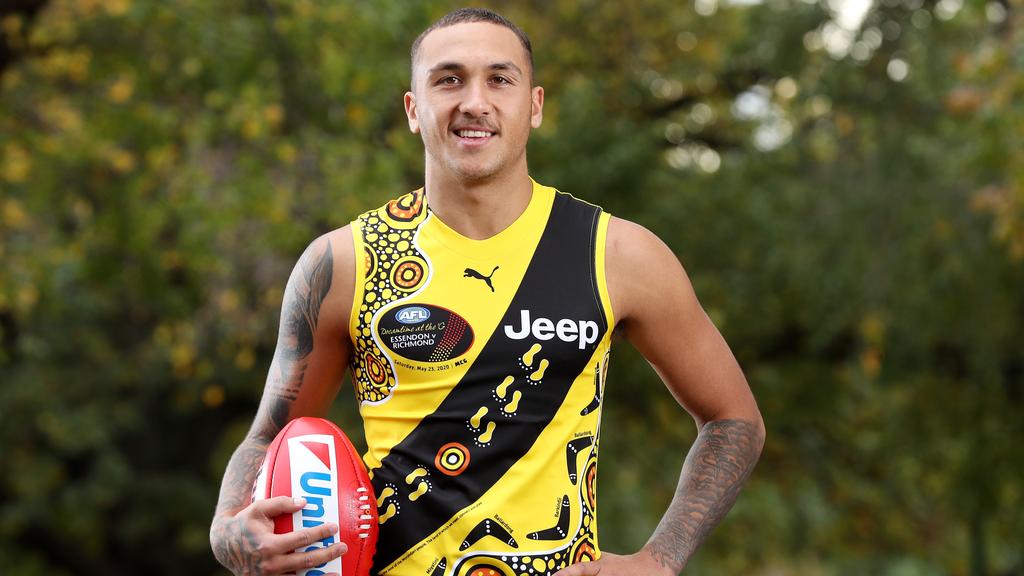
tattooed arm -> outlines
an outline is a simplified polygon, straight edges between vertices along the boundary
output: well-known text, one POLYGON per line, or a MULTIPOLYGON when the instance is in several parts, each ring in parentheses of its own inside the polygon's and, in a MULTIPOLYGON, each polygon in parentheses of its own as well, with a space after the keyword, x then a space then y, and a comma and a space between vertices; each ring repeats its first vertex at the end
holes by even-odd
POLYGON ((350 346, 347 328, 353 290, 354 257, 350 230, 346 227, 319 238, 306 249, 293 270, 286 286, 276 349, 269 371, 259 408, 249 432, 229 461, 223 480, 218 504, 211 527, 211 545, 217 559, 235 575, 264 575, 290 573, 304 567, 317 566, 345 552, 344 543, 304 554, 287 554, 292 550, 328 537, 338 529, 329 524, 284 535, 273 534, 273 517, 297 511, 304 505, 304 501, 281 497, 250 503, 253 482, 268 445, 289 420, 302 415, 323 416, 333 400, 348 362, 350 346))
POLYGON ((559 572, 555 576, 677 575, 732 506, 759 457, 766 433, 757 405, 733 354, 698 302, 684 270, 672 252, 656 236, 639 226, 614 217, 609 227, 606 254, 607 281, 618 328, 654 368, 679 403, 692 415, 700 431, 686 458, 675 495, 652 537, 638 553, 622 556, 603 552, 599 560, 586 564, 577 564, 559 572))
POLYGON ((735 501, 760 454, 764 439, 763 424, 744 420, 715 420, 704 425, 686 459, 675 496, 667 511, 645 549, 653 559, 672 574, 678 573, 716 525, 723 519, 735 501))

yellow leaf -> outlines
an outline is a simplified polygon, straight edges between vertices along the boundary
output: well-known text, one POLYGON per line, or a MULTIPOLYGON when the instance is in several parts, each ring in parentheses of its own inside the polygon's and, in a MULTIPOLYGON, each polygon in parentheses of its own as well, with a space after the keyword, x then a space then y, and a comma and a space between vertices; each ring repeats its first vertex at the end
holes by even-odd
POLYGON ((120 76, 108 89, 107 94, 111 101, 120 104, 125 102, 131 98, 134 92, 134 79, 128 76, 120 76))
POLYGON ((91 62, 91 53, 85 50, 79 50, 74 53, 69 64, 68 74, 71 79, 79 83, 83 82, 88 78, 91 62))
POLYGON ((266 106, 263 111, 265 120, 273 127, 279 126, 283 120, 284 116, 284 109, 280 105, 275 103, 266 106))
POLYGON ((280 306, 283 296, 283 289, 279 287, 273 287, 264 291, 263 296, 263 303, 268 306, 280 306))
POLYGON ((359 126, 363 125, 368 115, 367 107, 357 104, 352 104, 347 107, 346 113, 349 120, 353 125, 359 126))
POLYGON ((241 132, 244 137, 249 140, 254 140, 261 136, 263 132, 263 125, 253 117, 249 117, 244 120, 241 128, 241 132))
POLYGON ((4 153, 2 163, 0 166, 0 173, 4 180, 13 183, 21 183, 27 180, 31 167, 31 160, 27 152, 19 145, 12 143, 8 143, 4 148, 4 153))
POLYGON ((81 130, 83 123, 81 116, 78 111, 69 104, 67 100, 59 98, 53 98, 41 104, 39 109, 41 115, 45 122, 60 131, 73 133, 81 130))
POLYGON ((181 68, 185 75, 191 77, 197 76, 202 70, 202 64, 200 60, 195 57, 189 57, 182 63, 181 68))
POLYGON ((172 249, 163 251, 160 256, 160 261, 163 268, 169 270, 181 267, 183 259, 179 251, 172 249))
POLYGON ((18 291, 16 298, 17 305, 21 310, 26 311, 30 310, 38 301, 39 294, 37 289, 31 285, 27 285, 21 287, 18 291))
POLYGON ((222 404, 225 398, 225 393, 223 387, 219 385, 210 385, 205 387, 202 393, 202 403, 209 408, 217 408, 222 404))
POLYGON ((849 136, 855 128, 855 121, 853 117, 845 113, 838 113, 835 117, 835 122, 838 132, 843 136, 849 136))
POLYGON ((237 310, 240 300, 238 293, 233 290, 225 290, 219 295, 218 302, 221 311, 226 312, 237 310))
POLYGON ((132 4, 131 0, 106 0, 104 6, 105 9, 110 16, 120 16, 126 13, 130 9, 132 4))
POLYGON ((14 199, 8 199, 3 206, 3 220, 5 225, 13 229, 21 227, 26 222, 27 217, 23 209, 18 201, 14 199))
POLYGON ((872 312, 865 316, 861 321, 860 326, 860 330, 864 340, 873 346, 879 346, 884 339, 886 327, 883 319, 878 313, 872 312))
POLYGON ((156 344, 162 347, 169 346, 173 338, 173 335, 171 327, 165 324, 161 324, 153 331, 153 339, 156 344))
POLYGON ((195 350, 189 345, 184 343, 180 343, 171 348, 170 357, 172 363, 174 374, 179 377, 186 377, 192 374, 192 368, 195 357, 195 350))
POLYGON ((0 91, 8 91, 14 89, 20 85, 22 78, 21 72, 15 68, 9 68, 0 79, 0 91))
POLYGON ((46 135, 41 138, 39 149, 48 154, 56 154, 60 148, 60 141, 58 138, 48 135, 46 135))
POLYGON ((235 358, 235 364, 239 369, 244 371, 252 368, 255 362, 255 357, 253 351, 249 348, 244 348, 239 351, 235 358))
POLYGON ((212 90, 204 95, 204 104, 208 107, 214 109, 221 109, 227 102, 227 97, 222 91, 216 90, 212 90))
POLYGON ((136 165, 136 161, 134 155, 130 152, 120 148, 116 148, 110 152, 110 161, 111 165, 115 171, 121 174, 125 174, 133 170, 136 165))
POLYGON ((177 156, 176 150, 174 146, 169 144, 169 145, 153 148, 147 151, 146 156, 146 161, 150 167, 157 171, 170 167, 174 162, 177 156))
POLYGON ((5 36, 10 37, 18 36, 22 29, 23 25, 23 20, 19 14, 9 14, 0 21, 0 30, 2 30, 5 36))
POLYGON ((292 164, 295 160, 297 156, 297 151, 294 145, 285 142, 280 144, 276 148, 276 153, 278 158, 283 162, 287 164, 292 164))
POLYGON ((88 15, 94 12, 100 7, 100 0, 78 0, 74 6, 76 8, 80 15, 88 15))

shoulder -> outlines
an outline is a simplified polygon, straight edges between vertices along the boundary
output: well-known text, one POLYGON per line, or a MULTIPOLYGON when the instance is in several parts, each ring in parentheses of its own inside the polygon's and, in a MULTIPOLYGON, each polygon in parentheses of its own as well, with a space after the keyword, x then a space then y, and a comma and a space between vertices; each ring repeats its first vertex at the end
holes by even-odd
POLYGON ((651 231, 639 224, 614 216, 610 216, 608 228, 606 249, 609 259, 622 260, 618 263, 624 265, 637 260, 645 261, 671 252, 665 243, 651 231))
MULTIPOLYGON (((351 227, 347 225, 321 235, 309 243, 295 265, 289 279, 285 299, 305 302, 322 309, 330 318, 348 319, 354 292, 356 262, 351 227)), ((327 328, 333 331, 339 331, 346 326, 347 322, 332 323, 327 328)))
POLYGON ((311 246, 318 243, 329 245, 333 256, 336 262, 350 262, 354 259, 353 248, 353 235, 352 224, 348 224, 324 234, 314 240, 311 246))
POLYGON ((609 221, 605 251, 606 277, 615 317, 621 322, 627 322, 655 303, 663 301, 668 294, 677 295, 681 292, 684 297, 691 294, 690 283, 682 266, 675 254, 663 240, 642 225, 620 218, 612 216, 609 221))
POLYGON ((681 265, 672 250, 655 234, 641 225, 612 215, 609 222, 606 245, 606 261, 609 273, 632 278, 660 277, 677 270, 681 272, 681 265))
POLYGON ((296 266, 296 271, 318 269, 329 271, 332 279, 347 278, 351 279, 355 259, 351 225, 347 225, 326 233, 312 240, 307 246, 300 257, 296 266))
POLYGON ((333 264, 333 274, 335 289, 340 295, 345 297, 346 302, 350 300, 353 294, 353 285, 355 281, 356 258, 354 248, 352 225, 345 225, 323 235, 314 241, 314 243, 321 243, 329 246, 333 264))

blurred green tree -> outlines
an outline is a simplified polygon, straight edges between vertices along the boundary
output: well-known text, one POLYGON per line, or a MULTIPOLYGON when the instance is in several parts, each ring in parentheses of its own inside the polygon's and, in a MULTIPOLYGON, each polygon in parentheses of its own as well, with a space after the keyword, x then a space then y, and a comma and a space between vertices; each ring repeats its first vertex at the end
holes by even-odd
MULTIPOLYGON (((1024 389, 1024 141, 1024 11, 1007 1, 885 0, 878 2, 775 0, 616 3, 556 0, 549 2, 485 2, 523 25, 533 40, 547 100, 545 124, 534 136, 529 152, 535 177, 650 227, 677 251, 709 313, 737 352, 765 413, 770 435, 765 457, 738 506, 687 572, 758 574, 1022 574, 1024 389)), ((0 372, 0 562, 10 574, 216 573, 205 535, 223 465, 254 413, 273 346, 282 289, 292 263, 310 239, 421 183, 422 151, 401 113, 411 38, 457 3, 335 0, 51 0, 10 2, 0 13, 0 372)), ((619 346, 608 390, 601 489, 603 546, 616 551, 641 546, 667 502, 694 429, 635 351, 619 346)), ((347 430, 359 429, 354 402, 345 395, 333 414, 347 430)))

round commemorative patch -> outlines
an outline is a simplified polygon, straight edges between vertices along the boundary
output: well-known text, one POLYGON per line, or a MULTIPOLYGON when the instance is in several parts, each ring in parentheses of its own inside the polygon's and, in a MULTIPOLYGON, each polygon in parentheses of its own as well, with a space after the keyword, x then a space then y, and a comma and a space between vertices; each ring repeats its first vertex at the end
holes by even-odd
POLYGON ((428 304, 411 303, 399 306, 385 312, 378 323, 377 331, 383 344, 394 353, 408 359, 421 362, 443 362, 457 357, 465 353, 472 345, 474 338, 472 327, 458 314, 445 308, 428 304))

